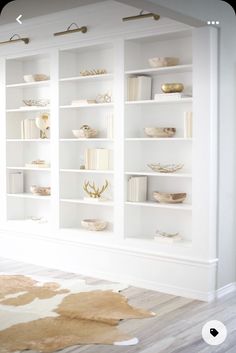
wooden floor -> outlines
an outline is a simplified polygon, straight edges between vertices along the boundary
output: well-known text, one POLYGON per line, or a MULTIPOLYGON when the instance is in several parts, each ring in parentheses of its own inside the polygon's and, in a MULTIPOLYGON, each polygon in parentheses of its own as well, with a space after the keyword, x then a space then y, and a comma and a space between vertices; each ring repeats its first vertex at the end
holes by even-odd
MULTIPOLYGON (((121 329, 124 328, 127 333, 139 338, 140 342, 137 346, 123 347, 113 346, 91 345, 72 347, 59 352, 62 353, 167 353, 236 353, 236 294, 233 293, 212 303, 207 303, 152 291, 131 287, 121 293, 129 298, 129 302, 134 305, 156 312, 158 316, 150 319, 125 321, 120 324, 121 329), (228 332, 228 336, 225 342, 219 346, 209 346, 201 339, 201 330, 203 325, 210 320, 220 320, 226 325, 228 332)), ((57 279, 58 278, 68 279, 71 278, 85 278, 76 274, 63 272, 56 270, 42 268, 37 266, 20 263, 5 259, 0 259, 0 272, 35 275, 43 276, 57 279)), ((97 284, 105 281, 86 278, 87 282, 97 284)))

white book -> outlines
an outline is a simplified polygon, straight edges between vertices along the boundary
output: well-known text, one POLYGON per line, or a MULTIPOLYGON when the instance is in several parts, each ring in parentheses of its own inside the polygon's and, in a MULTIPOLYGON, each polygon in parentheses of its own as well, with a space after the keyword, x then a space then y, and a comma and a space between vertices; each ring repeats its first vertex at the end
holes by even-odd
POLYGON ((109 139, 113 139, 113 113, 107 113, 106 118, 106 124, 107 138, 109 139))
POLYGON ((24 191, 24 186, 23 173, 21 172, 16 172, 14 173, 10 173, 9 176, 9 193, 12 194, 23 193, 24 191))
POLYGON ((145 176, 136 176, 134 177, 130 177, 128 181, 128 201, 133 202, 145 202, 147 199, 147 177, 145 176))
POLYGON ((184 112, 184 137, 187 138, 192 138, 192 112, 184 112))
POLYGON ((159 93, 154 95, 154 100, 163 101, 169 100, 173 100, 178 99, 191 97, 191 95, 189 95, 181 93, 161 93, 159 94, 159 93))
POLYGON ((151 98, 151 90, 152 78, 147 76, 138 76, 137 79, 137 92, 135 98, 135 100, 150 100, 151 98))

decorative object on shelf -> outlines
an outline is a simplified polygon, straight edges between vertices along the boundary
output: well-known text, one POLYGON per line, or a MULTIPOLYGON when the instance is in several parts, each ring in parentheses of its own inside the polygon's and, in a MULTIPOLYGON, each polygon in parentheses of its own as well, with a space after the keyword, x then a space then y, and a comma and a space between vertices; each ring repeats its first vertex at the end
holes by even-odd
POLYGON ((178 233, 169 233, 163 232, 159 230, 157 230, 156 233, 158 235, 154 236, 154 240, 164 243, 172 244, 172 243, 181 241, 182 240, 182 236, 178 233))
POLYGON ((148 127, 144 128, 145 133, 148 137, 155 138, 169 138, 174 136, 176 132, 176 128, 166 127, 160 128, 162 127, 148 127))
POLYGON ((9 189, 8 187, 9 194, 20 194, 24 192, 24 174, 21 172, 15 172, 9 174, 9 189))
POLYGON ((86 105, 91 104, 95 104, 97 103, 96 100, 86 99, 83 99, 79 100, 73 100, 71 103, 72 106, 77 106, 77 107, 86 105))
POLYGON ((35 100, 31 99, 33 100, 23 100, 23 101, 26 106, 35 107, 45 107, 49 105, 50 104, 50 100, 48 99, 41 99, 35 100))
POLYGON ((128 183, 128 201, 131 202, 145 202, 147 199, 147 176, 133 176, 129 178, 128 183))
POLYGON ((193 97, 189 94, 181 93, 178 92, 174 93, 156 93, 154 96, 154 100, 159 101, 172 101, 179 100, 185 98, 189 98, 193 97))
POLYGON ((110 112, 106 114, 106 126, 107 136, 105 136, 109 139, 113 139, 114 130, 113 123, 114 116, 112 112, 110 112))
POLYGON ((123 23, 124 22, 134 20, 144 19, 149 18, 153 18, 155 20, 159 20, 160 18, 161 17, 157 14, 153 13, 142 13, 144 12, 143 10, 137 15, 131 16, 122 18, 123 23))
POLYGON ((100 199, 105 190, 107 189, 109 184, 108 180, 105 180, 105 183, 101 188, 96 186, 94 181, 91 185, 89 181, 85 181, 83 187, 84 191, 88 194, 90 198, 100 199))
POLYGON ((79 130, 72 130, 73 135, 77 138, 93 138, 97 136, 98 132, 96 129, 92 129, 90 126, 86 125, 82 125, 79 130))
POLYGON ((51 78, 47 75, 43 74, 34 74, 32 75, 24 75, 23 77, 25 82, 28 83, 35 82, 46 81, 50 79, 51 78))
POLYGON ((50 117, 48 113, 44 113, 35 119, 35 120, 37 128, 40 130, 40 138, 44 139, 48 139, 50 136, 49 137, 50 129, 50 117))
POLYGON ((186 198, 187 194, 185 193, 172 193, 160 192, 154 191, 153 194, 154 199, 159 202, 162 203, 169 203, 173 204, 178 203, 182 203, 186 198))
POLYGON ((21 139, 39 139, 40 137, 40 132, 36 124, 36 120, 34 119, 28 119, 28 118, 21 121, 21 139))
POLYGON ((139 75, 141 76, 133 77, 129 77, 127 81, 127 100, 129 101, 150 100, 151 98, 152 77, 143 75, 139 75))
POLYGON ((184 89, 184 85, 181 83, 166 83, 161 85, 161 90, 165 93, 179 93, 183 91, 184 89))
POLYGON ((36 160, 29 163, 27 163, 26 162, 25 167, 30 168, 48 168, 50 167, 50 163, 49 163, 44 160, 36 160))
POLYGON ((81 221, 81 223, 82 227, 88 230, 93 231, 101 231, 105 229, 107 227, 108 223, 108 222, 105 221, 100 219, 85 219, 81 221))
POLYGON ((31 185, 33 186, 30 186, 30 190, 32 194, 42 196, 50 196, 51 194, 51 187, 43 187, 35 185, 31 185))
POLYGON ((91 148, 93 149, 85 149, 85 169, 90 170, 108 170, 110 169, 111 161, 111 152, 109 149, 101 148, 95 148, 97 149, 91 148))
POLYGON ((158 163, 156 164, 147 164, 147 166, 155 172, 162 173, 174 173, 179 170, 181 170, 184 166, 184 164, 164 164, 158 163))
POLYGON ((21 41, 25 44, 29 44, 30 40, 30 39, 25 37, 23 38, 19 36, 21 35, 15 34, 14 35, 10 37, 10 39, 6 41, 0 42, 0 45, 5 44, 9 44, 16 43, 21 41), (14 39, 15 38, 17 39, 14 39))
POLYGON ((156 68, 170 66, 175 66, 179 64, 179 58, 173 57, 152 57, 154 58, 149 58, 148 61, 149 65, 153 68, 156 68))
POLYGON ((84 33, 88 32, 87 31, 87 27, 85 26, 80 27, 75 23, 74 22, 70 24, 70 25, 65 31, 59 32, 54 33, 54 36, 59 36, 67 34, 79 32, 84 33), (75 29, 71 29, 72 25, 73 26, 77 27, 75 29))
POLYGON ((80 71, 80 75, 83 76, 91 76, 98 75, 107 74, 107 70, 105 69, 94 69, 90 70, 86 70, 80 71))
POLYGON ((33 223, 42 224, 48 223, 48 222, 47 218, 43 217, 31 216, 29 220, 35 222, 33 223))
POLYGON ((184 112, 184 137, 187 138, 192 138, 192 114, 193 116, 192 112, 184 112))
POLYGON ((103 94, 99 94, 96 98, 96 103, 111 103, 111 101, 112 97, 110 93, 107 93, 103 94))

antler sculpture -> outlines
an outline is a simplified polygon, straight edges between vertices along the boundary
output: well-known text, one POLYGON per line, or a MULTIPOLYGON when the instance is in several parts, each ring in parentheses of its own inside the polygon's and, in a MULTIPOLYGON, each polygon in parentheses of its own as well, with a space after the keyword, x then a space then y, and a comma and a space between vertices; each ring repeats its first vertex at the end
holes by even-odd
POLYGON ((92 186, 89 181, 85 181, 84 184, 83 188, 86 193, 92 198, 100 198, 102 194, 107 188, 109 184, 107 180, 105 180, 105 184, 103 185, 101 189, 98 186, 97 188, 94 182, 93 182, 92 186), (89 192, 89 188, 91 189, 89 192))

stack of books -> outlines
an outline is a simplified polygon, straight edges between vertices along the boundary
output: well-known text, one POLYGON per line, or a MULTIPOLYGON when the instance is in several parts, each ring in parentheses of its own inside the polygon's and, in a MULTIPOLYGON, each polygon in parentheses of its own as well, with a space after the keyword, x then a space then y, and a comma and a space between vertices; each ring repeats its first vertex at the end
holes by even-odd
POLYGON ((90 170, 109 170, 110 168, 110 157, 111 151, 107 149, 103 148, 98 148, 96 149, 86 149, 85 152, 85 169, 90 170))
POLYGON ((152 78, 148 76, 138 76, 136 77, 130 77, 128 78, 127 97, 128 101, 145 100, 151 100, 152 78))
POLYGON ((184 112, 184 137, 187 138, 192 138, 192 112, 184 112))
POLYGON ((187 94, 176 92, 178 93, 165 93, 155 94, 154 96, 154 100, 161 101, 168 101, 180 99, 185 98, 189 98, 192 96, 187 94))
POLYGON ((129 178, 128 183, 128 201, 131 202, 145 202, 147 199, 147 176, 133 176, 129 178))
POLYGON ((13 173, 10 173, 9 176, 9 194, 14 194, 23 193, 24 191, 24 186, 23 173, 21 172, 17 172, 13 173))
POLYGON ((40 137, 40 131, 36 125, 35 119, 25 119, 21 121, 21 139, 39 139, 40 137))

